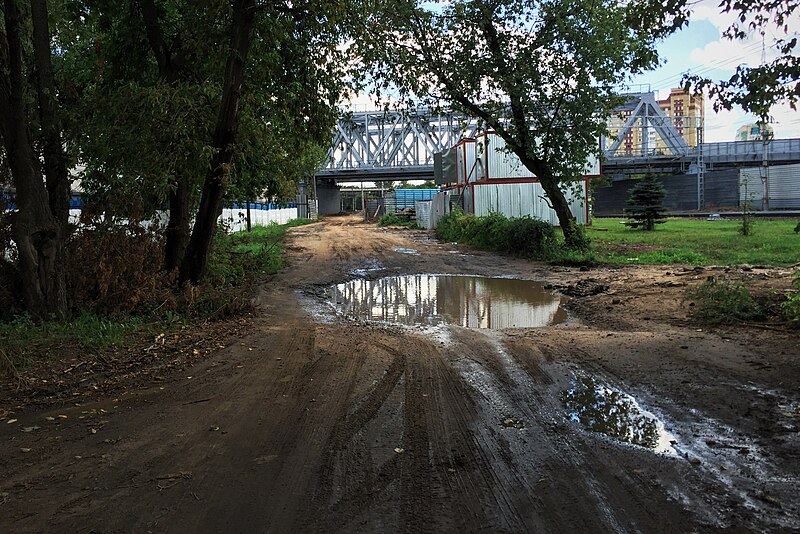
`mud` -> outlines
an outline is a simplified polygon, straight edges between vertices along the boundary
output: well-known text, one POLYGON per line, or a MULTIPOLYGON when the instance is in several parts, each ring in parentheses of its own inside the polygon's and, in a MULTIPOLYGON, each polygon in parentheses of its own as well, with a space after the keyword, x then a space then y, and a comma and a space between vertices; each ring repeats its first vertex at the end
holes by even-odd
POLYGON ((81 396, 46 407, 14 405, 5 391, 0 401, 6 422, 0 422, 0 532, 439 532, 660 532, 787 531, 798 526, 800 381, 796 333, 745 325, 711 331, 688 320, 684 289, 713 275, 743 278, 765 291, 789 288, 790 272, 779 269, 695 269, 632 267, 583 271, 499 257, 433 241, 427 233, 376 229, 349 218, 333 218, 290 231, 288 269, 265 283, 251 332, 183 369, 98 401, 81 396), (460 274, 538 280, 573 296, 566 303, 567 321, 539 328, 474 329, 455 326, 394 326, 331 313, 330 288, 358 277, 365 281, 421 273, 460 274), (588 430, 573 418, 564 398, 579 376, 589 376, 621 399, 635 398, 637 410, 659 421, 676 442, 672 456, 588 430), (418 256, 394 251, 414 248, 418 256))

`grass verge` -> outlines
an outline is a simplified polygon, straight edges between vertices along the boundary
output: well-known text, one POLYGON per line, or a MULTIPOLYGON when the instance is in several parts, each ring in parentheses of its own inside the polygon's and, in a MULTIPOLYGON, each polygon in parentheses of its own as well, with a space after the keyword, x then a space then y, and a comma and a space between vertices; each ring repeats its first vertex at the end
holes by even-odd
POLYGON ((789 219, 759 220, 755 223, 753 235, 744 236, 739 233, 741 222, 736 220, 707 221, 703 219, 672 218, 652 231, 643 231, 630 228, 622 224, 626 219, 610 218, 594 219, 587 232, 592 240, 592 250, 585 255, 571 254, 566 258, 574 261, 589 260, 596 263, 611 264, 655 264, 726 265, 745 264, 783 266, 796 265, 800 260, 800 236, 793 231, 797 221, 789 219))

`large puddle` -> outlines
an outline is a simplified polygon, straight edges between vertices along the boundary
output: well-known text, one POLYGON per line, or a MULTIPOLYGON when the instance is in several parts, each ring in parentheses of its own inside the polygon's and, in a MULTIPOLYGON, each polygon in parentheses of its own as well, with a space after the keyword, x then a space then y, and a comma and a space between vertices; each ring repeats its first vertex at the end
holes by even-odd
POLYGON ((652 414, 641 408, 632 396, 601 383, 591 376, 577 376, 572 387, 563 393, 562 399, 571 419, 579 423, 587 430, 602 433, 616 439, 653 450, 657 452, 674 454, 675 437, 665 430, 663 423, 652 414))
POLYGON ((410 325, 419 324, 428 325, 451 324, 465 327, 498 329, 517 327, 539 327, 561 322, 566 319, 566 313, 560 306, 561 298, 543 289, 542 284, 526 280, 464 276, 420 274, 388 277, 375 280, 356 279, 333 287, 332 301, 339 312, 345 315, 365 320, 389 322, 410 325))

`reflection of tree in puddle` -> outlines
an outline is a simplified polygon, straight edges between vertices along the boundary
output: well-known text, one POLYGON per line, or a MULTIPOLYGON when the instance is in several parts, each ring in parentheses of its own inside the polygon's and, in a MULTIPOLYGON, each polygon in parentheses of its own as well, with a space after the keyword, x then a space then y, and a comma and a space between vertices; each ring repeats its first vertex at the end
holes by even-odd
POLYGON ((578 422, 587 430, 603 433, 618 439, 648 448, 655 449, 659 442, 659 430, 656 420, 642 413, 634 399, 628 395, 600 384, 591 376, 580 376, 575 378, 574 387, 563 393, 562 400, 572 419, 578 422))

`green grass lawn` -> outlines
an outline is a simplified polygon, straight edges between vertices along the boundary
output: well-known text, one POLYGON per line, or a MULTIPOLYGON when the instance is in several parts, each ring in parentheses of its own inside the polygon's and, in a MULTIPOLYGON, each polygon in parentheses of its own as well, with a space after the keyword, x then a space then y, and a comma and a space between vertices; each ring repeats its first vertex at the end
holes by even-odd
POLYGON ((654 231, 644 231, 630 228, 620 223, 626 219, 612 218, 596 218, 586 232, 592 240, 592 251, 587 258, 601 263, 624 264, 690 264, 694 265, 737 264, 784 266, 800 263, 800 234, 793 232, 798 220, 793 219, 773 220, 755 219, 753 223, 754 235, 743 236, 738 232, 742 222, 735 220, 709 221, 702 219, 669 218, 666 223, 658 225, 654 231))

